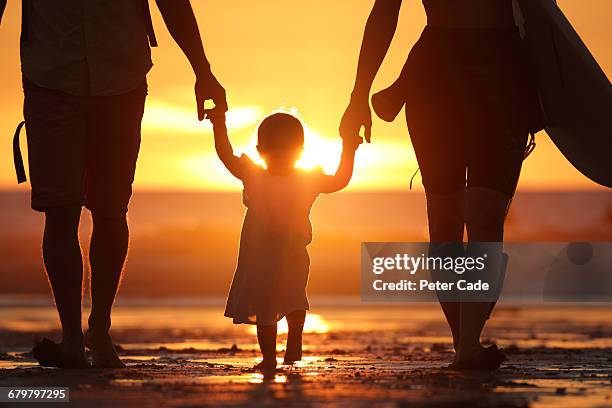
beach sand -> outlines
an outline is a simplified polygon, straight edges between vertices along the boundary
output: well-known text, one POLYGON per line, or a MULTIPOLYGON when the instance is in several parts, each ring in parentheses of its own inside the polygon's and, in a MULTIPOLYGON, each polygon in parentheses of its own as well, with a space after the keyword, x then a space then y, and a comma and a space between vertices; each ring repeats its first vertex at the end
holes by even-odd
MULTIPOLYGON (((35 336, 57 336, 55 311, 50 307, 0 307, 0 386, 69 386, 71 403, 76 406, 132 407, 249 406, 462 406, 547 407, 612 406, 612 310, 609 306, 545 305, 512 307, 501 305, 487 326, 484 337, 493 339, 507 351, 508 359, 496 373, 476 372, 456 373, 443 368, 453 357, 450 338, 438 307, 430 304, 381 306, 335 305, 315 306, 306 325, 304 361, 291 367, 281 365, 276 373, 266 377, 250 369, 259 359, 252 326, 236 326, 221 316, 222 308, 218 306, 156 305, 148 303, 117 307, 114 316, 114 338, 120 346, 120 354, 129 367, 123 370, 60 370, 37 367, 28 351, 35 336)), ((282 358, 286 327, 281 323, 278 349, 282 358)))

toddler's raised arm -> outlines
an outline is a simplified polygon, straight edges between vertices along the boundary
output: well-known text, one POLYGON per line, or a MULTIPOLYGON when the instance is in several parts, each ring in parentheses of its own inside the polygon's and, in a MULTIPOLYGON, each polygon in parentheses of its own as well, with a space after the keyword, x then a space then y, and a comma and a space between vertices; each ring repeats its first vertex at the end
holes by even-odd
POLYGON ((362 142, 362 138, 352 138, 343 140, 343 148, 340 163, 334 176, 324 176, 321 185, 321 193, 333 193, 341 190, 347 186, 351 178, 353 173, 355 153, 358 147, 362 142))
POLYGON ((227 169, 229 170, 231 174, 240 179, 242 179, 244 175, 244 167, 239 157, 235 156, 228 134, 225 118, 225 113, 213 110, 208 110, 206 113, 206 118, 210 120, 213 126, 214 139, 215 143, 215 149, 218 156, 227 169))

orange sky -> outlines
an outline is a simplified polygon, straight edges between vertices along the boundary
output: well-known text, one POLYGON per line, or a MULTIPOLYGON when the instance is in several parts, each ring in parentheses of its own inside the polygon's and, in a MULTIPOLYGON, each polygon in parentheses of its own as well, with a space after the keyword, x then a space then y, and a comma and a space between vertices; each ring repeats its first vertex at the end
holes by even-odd
MULTIPOLYGON (((337 134, 337 126, 351 89, 363 27, 373 0, 311 0, 303 2, 260 0, 198 0, 192 2, 203 33, 206 49, 214 69, 229 94, 231 136, 237 151, 253 152, 253 133, 257 122, 265 113, 283 106, 296 108, 308 127, 305 164, 320 164, 332 171, 339 156, 340 143, 337 134)), ((222 167, 215 155, 209 127, 196 122, 192 92, 193 78, 187 62, 169 36, 157 11, 153 6, 155 24, 160 45, 154 52, 155 67, 149 77, 150 92, 143 127, 143 140, 136 179, 136 189, 175 189, 238 190, 241 186, 222 167)), ((362 147, 358 153, 357 166, 351 189, 370 190, 406 189, 410 177, 417 167, 403 118, 392 124, 376 121, 373 129, 374 143, 362 147)), ((0 133, 3 147, 0 151, 0 189, 16 188, 9 141, 15 126, 21 117, 21 96, 18 47, 20 2, 9 0, 4 22, 0 30, 0 51, 4 59, 0 70, 0 133)), ((608 0, 558 0, 560 4, 608 75, 612 77, 612 49, 609 45, 612 38, 612 2, 608 0)), ((538 136, 538 146, 525 165, 520 189, 598 189, 596 185, 582 176, 566 162, 545 134, 538 136)), ((421 2, 405 0, 395 40, 374 87, 376 91, 391 82, 397 74, 425 22, 421 2)), ((422 189, 419 179, 414 188, 422 189)))

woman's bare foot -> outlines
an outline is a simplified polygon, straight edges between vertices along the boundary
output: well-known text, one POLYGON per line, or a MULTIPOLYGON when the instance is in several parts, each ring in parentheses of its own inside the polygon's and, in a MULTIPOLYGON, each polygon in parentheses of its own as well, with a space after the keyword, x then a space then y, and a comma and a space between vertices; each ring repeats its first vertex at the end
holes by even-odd
POLYGON ((454 361, 446 368, 454 370, 494 370, 498 369, 503 361, 505 361, 506 357, 502 349, 500 349, 495 345, 487 347, 480 346, 470 352, 457 353, 454 361))
POLYGON ((95 335, 91 330, 86 333, 85 338, 86 345, 92 351, 93 367, 96 368, 104 368, 117 369, 126 367, 124 363, 120 360, 114 345, 110 336, 108 333, 99 334, 95 333, 95 335))
POLYGON ((276 359, 263 359, 262 361, 253 367, 254 370, 263 371, 275 371, 277 366, 277 362, 276 359))

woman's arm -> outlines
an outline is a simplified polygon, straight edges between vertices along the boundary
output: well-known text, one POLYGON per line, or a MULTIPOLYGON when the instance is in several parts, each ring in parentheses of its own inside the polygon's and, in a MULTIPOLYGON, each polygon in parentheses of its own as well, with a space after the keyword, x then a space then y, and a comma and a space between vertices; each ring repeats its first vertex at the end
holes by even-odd
POLYGON ((340 126, 340 133, 343 138, 358 136, 361 128, 364 127, 366 141, 370 143, 372 122, 369 101, 369 96, 374 79, 379 70, 393 38, 397 26, 402 0, 376 0, 367 22, 360 52, 356 78, 350 102, 342 118, 340 126))
POLYGON ((243 166, 240 158, 234 155, 233 148, 229 139, 224 113, 214 113, 207 112, 206 116, 211 122, 213 126, 214 139, 215 143, 215 149, 218 156, 224 165, 230 172, 230 173, 241 180, 244 176, 243 166))
POLYGON ((351 179, 353 174, 355 154, 360 142, 360 140, 356 142, 353 140, 352 142, 346 141, 343 144, 343 149, 339 166, 334 176, 323 176, 321 184, 321 193, 332 193, 341 190, 347 186, 351 179))

